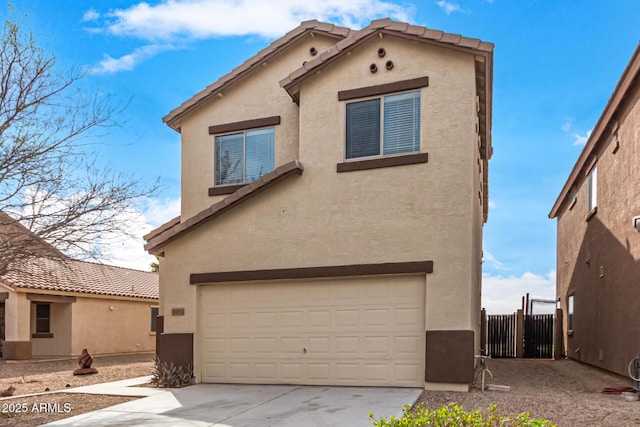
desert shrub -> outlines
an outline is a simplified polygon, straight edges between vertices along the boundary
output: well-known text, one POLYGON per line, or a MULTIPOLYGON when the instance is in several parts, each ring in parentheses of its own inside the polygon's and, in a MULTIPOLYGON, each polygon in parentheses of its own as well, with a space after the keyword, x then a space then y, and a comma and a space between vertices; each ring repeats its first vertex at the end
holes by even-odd
POLYGON ((491 404, 487 411, 476 410, 469 412, 464 411, 462 407, 453 402, 432 411, 419 405, 413 412, 409 405, 404 405, 403 416, 399 418, 392 416, 387 419, 382 418, 376 419, 371 411, 368 416, 374 427, 556 427, 549 420, 533 419, 528 412, 519 414, 515 417, 503 416, 499 414, 495 405, 491 404))
POLYGON ((151 382, 158 387, 162 387, 173 388, 186 386, 190 384, 193 376, 193 369, 192 364, 175 366, 173 362, 169 363, 163 362, 156 356, 151 382))

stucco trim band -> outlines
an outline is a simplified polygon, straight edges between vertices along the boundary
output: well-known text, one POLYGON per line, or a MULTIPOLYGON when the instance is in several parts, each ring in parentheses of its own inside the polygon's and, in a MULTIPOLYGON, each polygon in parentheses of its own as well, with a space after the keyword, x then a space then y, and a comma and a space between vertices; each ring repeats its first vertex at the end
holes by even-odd
POLYGON ((389 157, 383 157, 379 158, 353 161, 349 161, 337 164, 337 173, 354 171, 397 166, 413 164, 428 163, 428 153, 415 153, 411 154, 389 157))
POLYGON ((433 261, 417 261, 410 262, 363 264, 327 266, 294 268, 237 271, 202 273, 195 273, 190 275, 190 284, 196 285, 200 284, 245 281, 261 281, 291 279, 302 279, 359 276, 366 276, 396 274, 427 273, 433 273, 433 261))
POLYGON ((390 83, 359 88, 347 90, 338 91, 338 100, 342 101, 367 97, 405 91, 427 87, 429 84, 429 77, 423 77, 400 81, 390 83))
POLYGON ((474 332, 471 330, 431 330, 426 332, 426 348, 425 381, 428 382, 469 384, 473 381, 474 369, 474 332))
POLYGON ((5 300, 9 298, 9 293, 7 292, 0 292, 0 301, 3 300, 5 300))
POLYGON ((263 118, 247 120, 229 123, 209 126, 209 135, 252 129, 270 126, 279 125, 281 122, 281 116, 272 116, 263 118))
POLYGON ((212 187, 208 189, 208 194, 209 196, 213 196, 231 194, 248 184, 235 184, 233 185, 228 185, 222 186, 212 187))
POLYGON ((68 296, 45 294, 27 293, 27 299, 34 302, 38 302, 61 303, 72 303, 76 302, 76 296, 68 296))
POLYGON ((32 358, 32 345, 31 341, 5 341, 3 344, 3 359, 8 360, 24 360, 32 358))

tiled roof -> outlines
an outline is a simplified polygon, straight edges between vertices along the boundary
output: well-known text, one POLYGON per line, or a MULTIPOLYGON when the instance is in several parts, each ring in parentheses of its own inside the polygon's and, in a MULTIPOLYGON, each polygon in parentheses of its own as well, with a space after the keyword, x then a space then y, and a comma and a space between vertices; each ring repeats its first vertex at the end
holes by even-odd
POLYGON ((296 174, 300 175, 304 172, 304 167, 299 161, 295 160, 280 167, 264 175, 259 179, 248 184, 208 208, 189 218, 182 222, 169 226, 170 223, 174 223, 175 219, 144 236, 147 241, 145 248, 149 253, 157 253, 160 248, 170 241, 190 231, 196 227, 220 215, 284 179, 289 176, 296 174))
POLYGON ((455 48, 466 49, 489 53, 493 52, 493 44, 478 39, 465 37, 457 34, 446 33, 442 31, 429 29, 424 27, 396 21, 386 18, 372 21, 367 27, 355 32, 315 58, 307 62, 301 67, 294 71, 287 77, 280 81, 281 86, 288 90, 305 78, 313 74, 321 68, 334 60, 341 52, 345 52, 359 42, 367 39, 380 32, 386 32, 407 37, 415 38, 427 42, 435 42, 439 44, 455 48))
POLYGON ((155 273, 95 263, 75 260, 62 261, 45 258, 37 258, 0 278, 0 283, 13 288, 25 288, 30 289, 128 297, 151 299, 158 299, 158 275, 155 273))
POLYGON ((183 115, 196 108, 203 102, 215 96, 252 71, 259 67, 266 61, 271 60, 273 56, 281 52, 287 47, 304 35, 308 33, 319 33, 338 39, 342 39, 353 33, 353 30, 332 24, 320 22, 316 20, 303 21, 298 27, 297 27, 278 39, 231 71, 183 103, 163 118, 163 121, 175 130, 179 130, 179 126, 178 121, 183 115))
POLYGON ((598 121, 590 134, 588 139, 548 216, 554 219, 560 212, 561 208, 569 199, 576 190, 575 187, 581 183, 581 177, 585 176, 595 161, 599 147, 608 140, 611 134, 604 132, 608 129, 615 131, 617 116, 624 102, 634 98, 631 94, 638 91, 640 80, 640 43, 639 43, 621 76, 598 121))
MULTIPOLYGON (((0 241, 3 246, 8 245, 14 253, 19 253, 21 258, 25 254, 58 258, 69 258, 53 246, 32 232, 18 221, 13 218, 4 212, 0 210, 0 241)), ((4 255, 4 251, 0 251, 0 254, 4 255)))

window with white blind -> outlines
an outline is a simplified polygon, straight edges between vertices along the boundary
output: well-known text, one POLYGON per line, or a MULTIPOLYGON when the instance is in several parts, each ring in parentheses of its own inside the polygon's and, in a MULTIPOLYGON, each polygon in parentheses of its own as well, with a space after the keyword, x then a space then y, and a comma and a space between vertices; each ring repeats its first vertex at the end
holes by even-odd
POLYGON ((349 103, 346 106, 346 159, 351 159, 376 156, 418 152, 420 148, 420 91, 411 92, 389 95, 367 100, 349 103))
POLYGON ((222 185, 248 183, 253 181, 274 169, 274 128, 266 128, 224 135, 216 136, 215 141, 215 156, 216 160, 215 171, 215 185, 222 185))

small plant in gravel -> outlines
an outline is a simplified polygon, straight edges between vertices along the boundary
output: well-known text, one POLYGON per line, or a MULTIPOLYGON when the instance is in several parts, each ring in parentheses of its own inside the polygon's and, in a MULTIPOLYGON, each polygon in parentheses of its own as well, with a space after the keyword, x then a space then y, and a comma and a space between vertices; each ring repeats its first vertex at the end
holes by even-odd
POLYGON ((495 405, 491 404, 487 411, 476 410, 469 412, 464 411, 462 407, 454 402, 433 411, 418 405, 412 412, 410 405, 405 405, 403 409, 403 416, 399 418, 392 416, 387 419, 376 419, 371 411, 368 415, 374 427, 556 427, 549 420, 533 419, 528 412, 519 414, 515 417, 503 416, 499 414, 495 405))
POLYGON ((155 357, 155 362, 151 382, 158 387, 175 388, 190 385, 193 374, 193 369, 192 364, 175 366, 173 362, 169 363, 163 362, 157 357, 155 357))

